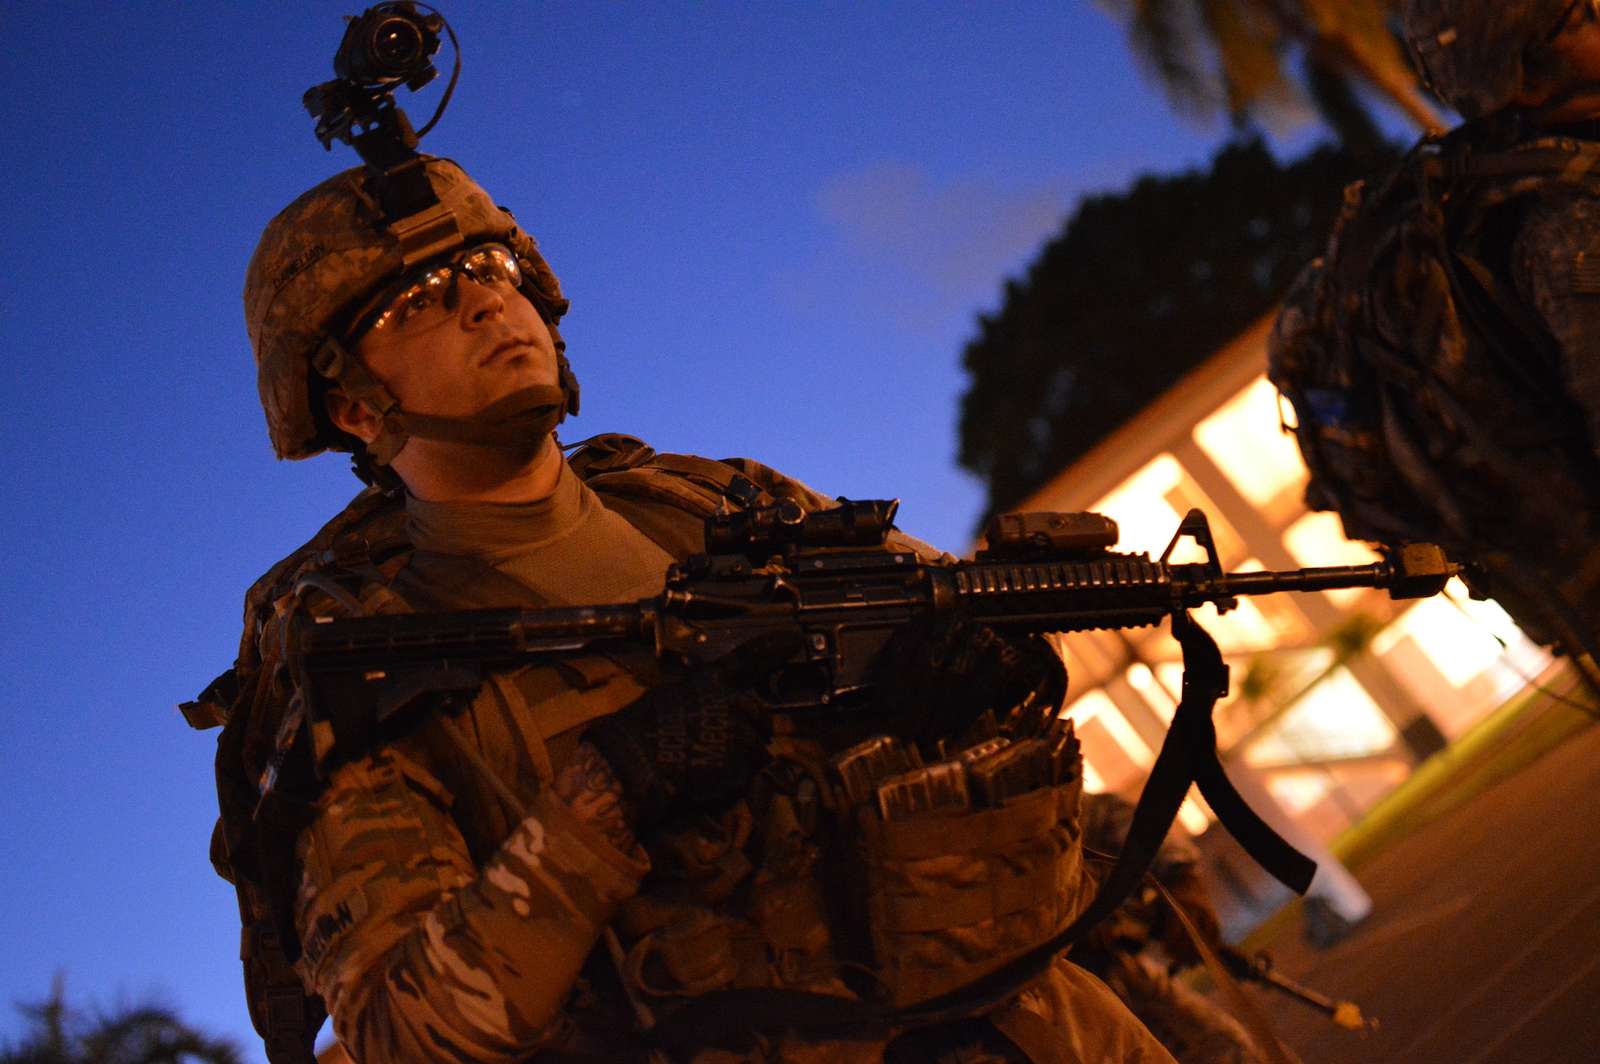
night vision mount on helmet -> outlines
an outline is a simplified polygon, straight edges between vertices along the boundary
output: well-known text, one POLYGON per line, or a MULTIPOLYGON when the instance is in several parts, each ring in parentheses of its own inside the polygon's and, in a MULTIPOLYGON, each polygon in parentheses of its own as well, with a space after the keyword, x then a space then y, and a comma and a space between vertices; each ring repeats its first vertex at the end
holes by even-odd
POLYGON ((460 74, 461 57, 458 41, 442 15, 431 7, 410 2, 387 2, 376 5, 350 21, 334 59, 335 79, 309 88, 302 99, 307 110, 317 121, 315 135, 328 151, 335 139, 354 146, 373 174, 381 203, 391 225, 404 223, 439 206, 438 198, 422 171, 422 160, 416 150, 422 137, 435 126, 449 103, 460 74), (401 84, 415 92, 438 76, 431 58, 440 46, 439 30, 445 30, 456 53, 450 80, 431 119, 417 132, 393 98, 401 84))
POLYGON ((529 441, 542 440, 566 414, 577 414, 579 391, 557 325, 569 303, 532 237, 454 162, 418 153, 419 139, 436 125, 450 99, 460 71, 459 46, 450 80, 431 119, 416 131, 393 98, 401 85, 417 90, 438 76, 432 61, 444 32, 455 45, 456 37, 440 14, 424 4, 381 2, 350 21, 333 62, 336 79, 313 86, 302 100, 316 121, 316 137, 329 150, 336 139, 354 146, 365 164, 329 179, 301 196, 268 224, 247 271, 244 295, 247 324, 258 368, 258 385, 275 453, 281 458, 302 459, 328 449, 357 451, 357 471, 371 480, 412 435, 529 452, 529 441), (501 244, 514 255, 520 290, 549 326, 558 354, 559 385, 524 389, 493 410, 458 419, 408 413, 356 357, 353 312, 380 290, 411 273, 483 244, 501 244), (380 413, 380 437, 365 446, 335 429, 323 407, 326 393, 333 387, 380 413))

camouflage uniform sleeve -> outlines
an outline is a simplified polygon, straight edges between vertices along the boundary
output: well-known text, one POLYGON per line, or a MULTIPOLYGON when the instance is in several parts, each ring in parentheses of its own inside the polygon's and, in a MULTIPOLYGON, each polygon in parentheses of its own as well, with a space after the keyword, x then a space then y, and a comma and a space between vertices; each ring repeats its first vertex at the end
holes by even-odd
POLYGON ((1531 208, 1513 245, 1513 273, 1519 293, 1533 306, 1558 343, 1564 388, 1583 410, 1592 446, 1600 452, 1600 201, 1576 191, 1555 193, 1531 208))
MULTIPOLYGON (((787 476, 759 462, 745 458, 722 459, 725 464, 738 469, 753 482, 774 497, 794 499, 807 511, 831 508, 838 505, 838 500, 819 492, 798 480, 787 476)), ((890 533, 889 545, 912 551, 926 561, 954 561, 953 556, 897 529, 890 533)))
POLYGON ((634 893, 648 866, 621 853, 546 791, 534 798, 528 815, 481 868, 474 867, 465 842, 450 815, 451 797, 430 770, 418 744, 404 740, 336 771, 296 849, 303 868, 295 918, 304 948, 299 967, 309 986, 325 998, 339 1039, 356 1060, 517 1061, 556 1031, 561 1006, 598 936, 619 903, 634 893))

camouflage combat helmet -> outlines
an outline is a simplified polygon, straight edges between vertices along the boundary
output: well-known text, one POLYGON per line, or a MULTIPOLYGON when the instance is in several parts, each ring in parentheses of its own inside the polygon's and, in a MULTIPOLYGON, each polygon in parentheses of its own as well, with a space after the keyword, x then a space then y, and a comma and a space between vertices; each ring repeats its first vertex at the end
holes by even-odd
POLYGON ((1418 68, 1433 91, 1469 120, 1506 108, 1524 86, 1530 51, 1547 45, 1581 3, 1595 4, 1596 0, 1405 0, 1403 8, 1404 36, 1418 68))
POLYGON ((487 240, 505 244, 517 257, 523 279, 522 290, 550 325, 559 354, 566 411, 576 413, 577 390, 556 324, 569 305, 535 241, 453 161, 425 156, 427 176, 442 209, 408 233, 402 223, 387 225, 367 169, 359 166, 334 176, 300 196, 269 223, 248 266, 243 296, 247 326, 258 370, 258 387, 274 449, 279 458, 300 459, 331 449, 350 449, 349 441, 330 425, 312 382, 320 363, 322 376, 337 376, 328 367, 330 351, 336 366, 351 311, 380 286, 393 281, 423 258, 435 258, 487 240), (439 216, 453 216, 454 227, 438 225, 439 216))

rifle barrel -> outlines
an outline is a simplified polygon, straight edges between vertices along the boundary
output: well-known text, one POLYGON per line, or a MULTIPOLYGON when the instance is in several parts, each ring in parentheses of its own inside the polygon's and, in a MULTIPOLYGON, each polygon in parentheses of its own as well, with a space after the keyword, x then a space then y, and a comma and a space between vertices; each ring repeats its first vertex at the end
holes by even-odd
POLYGON ((1221 579, 1221 589, 1229 595, 1250 595, 1292 591, 1302 592, 1357 587, 1384 587, 1390 582, 1392 569, 1381 562, 1362 566, 1342 566, 1307 568, 1292 570, 1229 573, 1221 579))

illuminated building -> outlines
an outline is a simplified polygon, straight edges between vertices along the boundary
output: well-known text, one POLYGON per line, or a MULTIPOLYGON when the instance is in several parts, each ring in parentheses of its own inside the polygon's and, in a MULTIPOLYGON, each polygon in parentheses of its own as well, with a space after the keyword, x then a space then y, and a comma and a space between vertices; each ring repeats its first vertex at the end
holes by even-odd
MULTIPOLYGON (((1471 600, 1457 581, 1443 597, 1397 603, 1375 589, 1246 598, 1224 617, 1208 606, 1195 615, 1218 641, 1232 669, 1232 692, 1215 713, 1221 751, 1236 777, 1248 766, 1304 834, 1325 844, 1408 776, 1420 761, 1468 729, 1551 665, 1549 654, 1525 638, 1498 606, 1471 600)), ((1269 318, 1257 324, 1014 509, 1103 512, 1117 520, 1122 535, 1117 550, 1161 554, 1186 510, 1196 506, 1208 513, 1226 570, 1366 563, 1377 558, 1366 546, 1346 540, 1335 514, 1309 512, 1302 501, 1307 474, 1293 440, 1282 427, 1277 393, 1264 376, 1269 318)), ((1177 699, 1181 674, 1178 647, 1164 628, 1075 634, 1061 640, 1073 683, 1069 712, 1080 725, 1089 789, 1136 793, 1155 757, 1177 699)), ((1180 815, 1191 832, 1204 832, 1212 816, 1194 793, 1180 815)), ((1203 560, 1180 549, 1175 561, 1203 560)))

